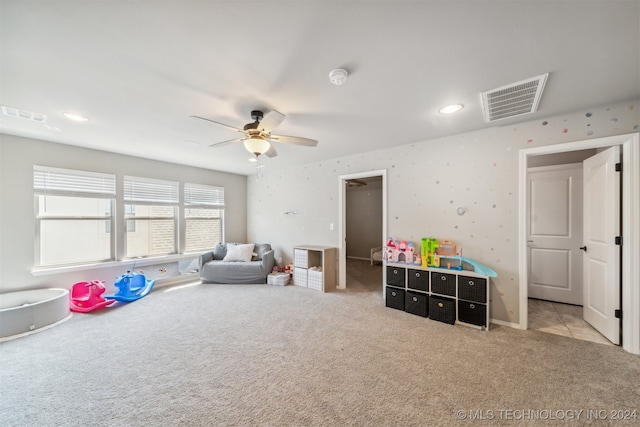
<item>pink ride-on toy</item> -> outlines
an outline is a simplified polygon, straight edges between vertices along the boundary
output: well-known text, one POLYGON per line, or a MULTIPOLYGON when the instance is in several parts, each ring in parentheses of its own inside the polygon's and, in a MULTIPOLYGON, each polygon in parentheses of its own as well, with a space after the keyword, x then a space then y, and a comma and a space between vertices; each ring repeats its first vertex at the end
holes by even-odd
POLYGON ((108 306, 116 301, 111 300, 107 300, 101 296, 105 292, 104 281, 95 280, 91 282, 78 282, 73 285, 69 293, 69 306, 71 311, 84 313, 93 311, 108 306))

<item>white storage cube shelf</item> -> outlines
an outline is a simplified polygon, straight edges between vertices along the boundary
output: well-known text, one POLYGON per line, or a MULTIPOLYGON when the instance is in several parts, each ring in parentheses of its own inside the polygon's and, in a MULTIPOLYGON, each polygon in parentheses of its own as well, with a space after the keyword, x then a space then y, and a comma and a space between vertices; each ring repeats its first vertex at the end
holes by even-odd
POLYGON ((293 259, 294 265, 294 285, 306 287, 323 292, 335 290, 336 286, 336 273, 337 253, 336 248, 330 247, 311 245, 295 246, 293 259), (312 268, 317 266, 318 269, 312 268))

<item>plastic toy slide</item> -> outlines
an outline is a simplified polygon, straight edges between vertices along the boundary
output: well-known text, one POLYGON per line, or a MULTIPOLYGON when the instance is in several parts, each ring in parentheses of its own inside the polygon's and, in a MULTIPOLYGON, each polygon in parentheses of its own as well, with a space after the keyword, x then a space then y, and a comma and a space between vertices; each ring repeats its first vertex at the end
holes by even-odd
POLYGON ((114 300, 107 300, 101 295, 106 291, 102 281, 95 280, 91 282, 76 282, 71 288, 69 294, 69 307, 71 311, 85 313, 103 308, 115 302, 114 300))
POLYGON ((466 263, 470 264, 474 268, 474 272, 475 272, 491 277, 497 277, 497 273, 490 268, 480 263, 469 258, 464 257, 460 256, 445 256, 443 255, 439 257, 445 259, 450 259, 459 260, 466 263))
POLYGON ((127 271, 127 273, 120 276, 114 283, 118 290, 114 295, 105 296, 106 299, 124 302, 130 302, 135 301, 147 295, 152 289, 155 283, 155 280, 148 280, 143 274, 127 271))

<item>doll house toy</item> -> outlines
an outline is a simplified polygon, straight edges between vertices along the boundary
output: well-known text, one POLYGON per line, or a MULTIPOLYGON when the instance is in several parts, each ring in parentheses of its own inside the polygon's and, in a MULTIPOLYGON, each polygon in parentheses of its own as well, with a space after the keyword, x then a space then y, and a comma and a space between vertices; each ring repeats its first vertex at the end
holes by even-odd
POLYGON ((124 302, 130 302, 135 301, 147 295, 152 289, 155 284, 155 280, 146 279, 144 274, 127 271, 127 273, 120 276, 114 283, 118 290, 114 295, 105 296, 106 299, 114 300, 124 302))
POLYGON ((69 309, 74 312, 86 313, 103 308, 115 302, 114 300, 107 300, 101 295, 105 292, 104 281, 95 280, 91 282, 76 282, 71 288, 69 294, 69 309))

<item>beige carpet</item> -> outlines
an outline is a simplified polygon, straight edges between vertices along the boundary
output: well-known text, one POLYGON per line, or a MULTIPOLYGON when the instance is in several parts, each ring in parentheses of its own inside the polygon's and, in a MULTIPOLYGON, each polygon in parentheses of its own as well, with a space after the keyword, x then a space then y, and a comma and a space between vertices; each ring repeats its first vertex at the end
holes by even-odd
POLYGON ((612 422, 612 410, 640 410, 640 358, 617 348, 544 333, 493 326, 490 332, 445 324, 384 307, 379 282, 379 270, 366 270, 359 263, 349 280, 349 290, 324 294, 301 287, 257 285, 200 285, 167 292, 160 288, 141 300, 93 314, 76 314, 67 322, 43 332, 0 344, 0 426, 11 426, 415 426, 482 425, 638 425, 638 421, 612 422), (593 414, 606 415, 607 420, 595 420, 593 414), (559 415, 575 419, 558 421, 559 415))

